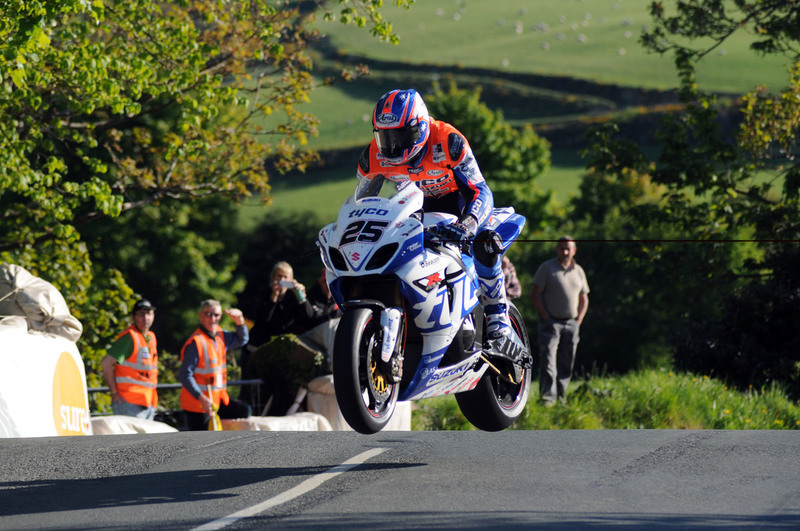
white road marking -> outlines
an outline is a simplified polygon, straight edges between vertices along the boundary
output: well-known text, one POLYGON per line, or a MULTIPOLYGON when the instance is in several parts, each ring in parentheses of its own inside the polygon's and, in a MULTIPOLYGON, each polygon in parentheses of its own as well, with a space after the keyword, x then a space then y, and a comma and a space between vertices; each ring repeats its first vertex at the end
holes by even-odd
POLYGON ((361 464, 387 450, 386 448, 373 448, 350 459, 302 482, 298 485, 274 497, 252 506, 194 528, 192 531, 217 531, 242 519, 254 516, 298 497, 318 487, 327 481, 361 464))

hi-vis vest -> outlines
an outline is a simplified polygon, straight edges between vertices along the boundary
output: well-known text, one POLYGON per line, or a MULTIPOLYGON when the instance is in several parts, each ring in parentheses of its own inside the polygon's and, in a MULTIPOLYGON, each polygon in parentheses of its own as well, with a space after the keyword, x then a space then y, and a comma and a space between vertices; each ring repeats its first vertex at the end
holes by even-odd
MULTIPOLYGON (((194 342, 198 353, 198 364, 194 371, 194 377, 203 394, 207 395, 208 386, 211 386, 211 399, 215 407, 219 407, 220 401, 226 405, 230 402, 227 390, 226 346, 223 335, 219 332, 213 340, 201 328, 197 328, 184 345, 181 351, 181 360, 183 360, 185 351, 188 345, 194 342)), ((203 413, 204 410, 200 401, 192 396, 185 387, 181 389, 180 406, 186 411, 203 413)))
POLYGON ((117 340, 129 333, 133 341, 133 352, 127 359, 120 363, 116 364, 114 370, 116 385, 122 399, 130 403, 147 407, 156 407, 158 403, 157 391, 156 387, 158 382, 158 361, 156 339, 155 335, 152 331, 148 331, 145 337, 135 326, 132 325, 117 336, 117 340))

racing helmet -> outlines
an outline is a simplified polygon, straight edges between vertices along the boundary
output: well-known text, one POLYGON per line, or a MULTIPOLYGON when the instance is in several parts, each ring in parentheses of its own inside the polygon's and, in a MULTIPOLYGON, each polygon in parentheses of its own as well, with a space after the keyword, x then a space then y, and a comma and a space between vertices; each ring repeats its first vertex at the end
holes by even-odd
POLYGON ((389 164, 396 165, 407 163, 420 152, 430 136, 430 117, 426 106, 420 94, 413 89, 403 90, 396 89, 385 94, 378 100, 373 115, 373 130, 378 149, 381 155, 389 164))

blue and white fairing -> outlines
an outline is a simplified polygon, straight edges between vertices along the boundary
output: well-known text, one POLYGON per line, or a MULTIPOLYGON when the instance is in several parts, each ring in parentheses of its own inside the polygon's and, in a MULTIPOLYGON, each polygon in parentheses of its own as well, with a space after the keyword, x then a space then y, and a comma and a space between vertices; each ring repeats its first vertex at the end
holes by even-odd
POLYGON ((487 367, 483 365, 479 371, 473 371, 480 353, 476 353, 457 365, 439 369, 441 360, 465 320, 472 326, 471 312, 479 302, 477 294, 478 286, 476 276, 472 270, 472 258, 462 254, 462 261, 468 267, 467 271, 451 256, 424 249, 418 260, 410 261, 398 269, 396 275, 407 280, 400 284, 401 292, 407 303, 407 313, 412 318, 423 337, 423 347, 419 366, 404 394, 399 397, 403 400, 416 399, 468 390, 475 386, 487 367))
MULTIPOLYGON (((472 326, 471 312, 478 303, 478 284, 472 258, 448 246, 443 253, 424 246, 425 228, 453 223, 457 218, 448 214, 426 212, 423 216, 415 215, 422 210, 423 192, 405 176, 382 176, 360 180, 355 194, 347 199, 341 208, 336 223, 328 225, 320 231, 318 242, 333 297, 341 306, 346 300, 342 288, 343 278, 370 275, 390 275, 398 279, 401 293, 406 303, 406 315, 413 319, 423 338, 421 362, 399 400, 417 399, 469 390, 476 385, 488 366, 478 363, 480 350, 456 365, 439 368, 440 361, 463 323, 466 328, 472 326)), ((497 209, 486 226, 498 231, 504 239, 509 235, 508 246, 518 234, 525 219, 511 209, 497 209)), ((382 312, 403 312, 403 307, 382 312)), ((381 322, 392 320, 381 315, 381 322)), ((386 327, 383 340, 389 335, 386 327)))
POLYGON ((408 180, 382 187, 383 194, 392 194, 390 198, 370 195, 378 185, 374 185, 372 190, 368 187, 369 181, 362 180, 354 195, 348 198, 340 209, 336 223, 323 228, 320 233, 323 261, 329 271, 334 271, 336 276, 347 276, 380 275, 392 271, 405 261, 410 260, 423 246, 423 224, 412 215, 422 209, 423 197, 421 190, 408 180))

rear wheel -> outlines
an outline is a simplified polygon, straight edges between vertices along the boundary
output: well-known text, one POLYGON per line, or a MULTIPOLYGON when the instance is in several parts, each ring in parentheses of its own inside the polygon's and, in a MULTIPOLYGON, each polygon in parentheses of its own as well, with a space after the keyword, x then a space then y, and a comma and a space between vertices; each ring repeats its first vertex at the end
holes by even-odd
MULTIPOLYGON (((500 431, 512 425, 524 411, 530 390, 531 382, 531 369, 523 369, 519 383, 513 384, 502 378, 489 368, 473 390, 455 395, 460 409, 469 422, 478 428, 485 431, 500 431)), ((512 333, 516 334, 531 353, 530 343, 523 319, 516 307, 509 303, 509 316, 512 326, 512 333)))
POLYGON ((382 331, 378 320, 369 308, 353 308, 345 311, 338 326, 334 344, 333 365, 334 388, 338 404, 343 417, 352 428, 360 433, 371 434, 381 430, 389 421, 394 410, 399 392, 399 384, 394 384, 378 370, 378 361, 380 360, 382 331))

